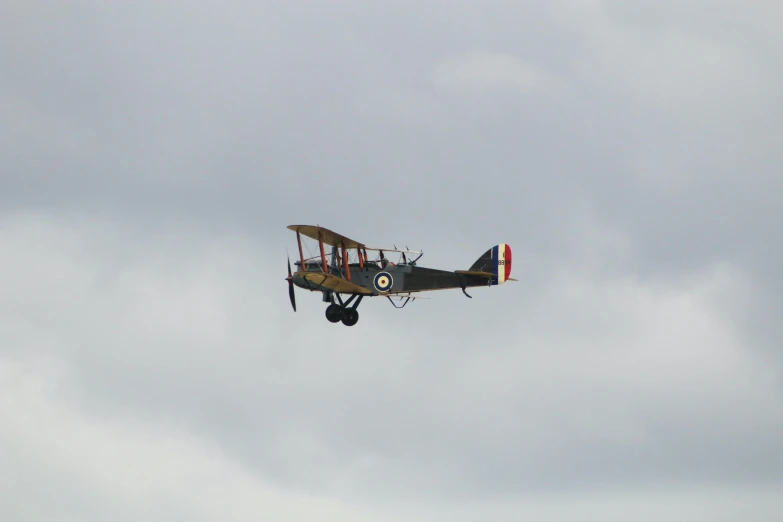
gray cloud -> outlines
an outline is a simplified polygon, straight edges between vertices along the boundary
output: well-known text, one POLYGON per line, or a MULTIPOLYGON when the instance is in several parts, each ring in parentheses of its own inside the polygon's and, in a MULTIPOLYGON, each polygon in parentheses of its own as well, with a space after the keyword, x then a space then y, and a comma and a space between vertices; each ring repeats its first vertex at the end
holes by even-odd
POLYGON ((71 507, 34 510, 12 502, 7 518, 33 520, 53 517, 116 518, 130 502, 157 497, 151 489, 133 489, 169 450, 158 486, 173 496, 158 508, 173 516, 192 517, 191 498, 204 519, 223 518, 229 505, 243 506, 240 518, 265 512, 253 492, 274 489, 275 519, 326 511, 340 517, 500 518, 573 519, 569 506, 611 520, 672 518, 709 502, 704 518, 775 520, 781 474, 780 331, 781 253, 773 226, 781 221, 779 59, 782 39, 769 26, 776 7, 756 1, 743 8, 696 2, 559 2, 548 7, 511 5, 506 2, 360 6, 351 2, 312 5, 192 3, 187 9, 155 4, 6 7, 0 33, 0 118, 0 265, 2 276, 0 358, 10 428, 0 452, 13 465, 3 479, 22 500, 69 482, 78 499, 71 507), (282 280, 285 247, 295 248, 285 224, 317 222, 366 241, 425 249, 424 265, 464 269, 490 245, 504 240, 513 246, 518 285, 477 292, 473 301, 446 292, 396 313, 385 303, 363 303, 360 327, 349 330, 326 324, 318 297, 299 293, 300 312, 291 314, 282 280), (67 455, 95 447, 95 455, 118 454, 114 473, 80 464, 67 455), (212 467, 230 488, 187 492, 212 467), (96 505, 84 494, 98 481, 106 499, 96 505), (64 425, 62 439, 31 433, 64 425), (119 415, 123 428, 100 427, 119 415), (655 512, 635 509, 643 503, 662 506, 655 512))
POLYGON ((219 444, 224 454, 254 474, 296 491, 331 492, 339 497, 383 503, 425 496, 441 503, 457 492, 492 504, 492 498, 535 492, 628 485, 763 481, 775 485, 780 479, 780 402, 775 377, 746 352, 730 320, 746 293, 746 282, 731 269, 718 267, 698 278, 656 285, 599 276, 592 270, 555 274, 541 289, 529 284, 526 296, 484 291, 467 305, 463 297, 439 297, 411 312, 385 313, 376 302, 364 307, 363 330, 325 329, 320 305, 300 293, 300 312, 292 318, 279 287, 254 265, 269 246, 253 247, 243 238, 212 239, 182 229, 134 240, 120 227, 68 229, 51 222, 26 219, 4 225, 4 316, 14 318, 2 341, 11 358, 51 357, 65 362, 71 378, 60 386, 96 416, 125 415, 183 427, 219 444), (44 289, 54 297, 41 302, 44 289), (372 332, 383 332, 375 343, 372 332))

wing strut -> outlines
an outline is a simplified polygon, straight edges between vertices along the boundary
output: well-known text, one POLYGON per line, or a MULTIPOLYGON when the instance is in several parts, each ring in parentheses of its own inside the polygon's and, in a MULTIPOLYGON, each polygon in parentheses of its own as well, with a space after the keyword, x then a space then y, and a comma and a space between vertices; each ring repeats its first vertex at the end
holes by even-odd
POLYGON ((327 273, 328 269, 326 260, 326 256, 324 248, 323 232, 319 230, 318 234, 318 238, 319 244, 322 263, 322 268, 323 272, 327 273))
POLYGON ((345 243, 343 242, 342 241, 341 245, 343 265, 345 270, 346 278, 346 280, 350 282, 351 280, 350 271, 345 243))
POLYGON ((299 231, 296 232, 297 238, 298 246, 300 257, 300 268, 301 270, 305 270, 305 264, 302 247, 301 238, 299 231))

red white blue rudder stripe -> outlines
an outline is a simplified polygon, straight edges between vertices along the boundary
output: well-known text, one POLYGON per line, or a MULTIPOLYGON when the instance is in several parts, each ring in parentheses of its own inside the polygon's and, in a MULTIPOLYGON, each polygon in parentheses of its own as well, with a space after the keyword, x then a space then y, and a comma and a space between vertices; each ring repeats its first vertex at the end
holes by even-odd
POLYGON ((510 278, 512 262, 512 256, 511 247, 507 244, 500 244, 493 247, 487 251, 471 266, 470 271, 489 273, 493 275, 491 282, 492 285, 504 284, 510 278))
POLYGON ((511 274, 512 260, 512 254, 510 246, 506 244, 501 244, 492 248, 492 273, 497 277, 493 284, 502 284, 508 280, 511 274))

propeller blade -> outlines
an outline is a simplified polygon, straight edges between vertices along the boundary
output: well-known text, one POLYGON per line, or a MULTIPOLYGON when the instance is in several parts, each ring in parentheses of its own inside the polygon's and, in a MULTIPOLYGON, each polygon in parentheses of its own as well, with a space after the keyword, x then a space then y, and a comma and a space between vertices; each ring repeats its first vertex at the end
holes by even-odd
POLYGON ((296 312, 296 306, 295 299, 294 286, 290 262, 290 258, 287 259, 288 263, 288 276, 287 280, 289 285, 289 297, 294 311, 296 312))

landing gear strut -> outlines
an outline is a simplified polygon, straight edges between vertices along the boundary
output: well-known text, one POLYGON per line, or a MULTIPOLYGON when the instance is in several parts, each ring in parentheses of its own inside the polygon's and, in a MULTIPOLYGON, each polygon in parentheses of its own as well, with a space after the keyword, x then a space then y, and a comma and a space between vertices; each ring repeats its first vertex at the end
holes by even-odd
POLYGON ((332 294, 337 297, 339 304, 332 302, 327 308, 325 313, 327 320, 333 323, 336 323, 340 321, 347 326, 353 326, 359 321, 359 315, 357 308, 362 299, 363 296, 359 295, 355 303, 350 308, 349 306, 353 300, 358 296, 353 294, 346 302, 343 302, 339 294, 332 294))

